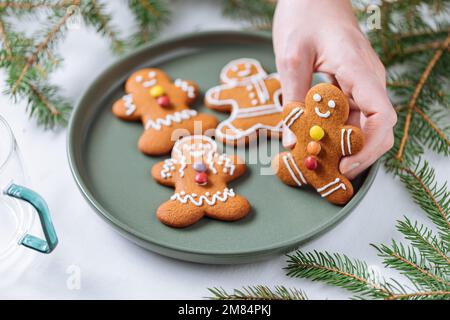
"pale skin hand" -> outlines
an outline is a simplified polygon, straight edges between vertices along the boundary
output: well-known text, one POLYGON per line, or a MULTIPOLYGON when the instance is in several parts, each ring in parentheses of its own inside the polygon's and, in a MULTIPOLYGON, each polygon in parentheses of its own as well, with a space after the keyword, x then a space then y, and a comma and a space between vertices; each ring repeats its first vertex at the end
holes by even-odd
MULTIPOLYGON (((393 128, 397 120, 395 111, 387 95, 385 69, 369 42, 359 28, 349 0, 279 0, 274 19, 273 33, 277 67, 281 79, 284 102, 303 101, 311 85, 313 72, 320 72, 328 75, 332 83, 339 86, 350 99, 350 115, 348 123, 362 128, 365 140, 365 146, 358 154, 343 158, 340 164, 340 171, 351 180, 367 168, 392 147, 394 141, 393 128)), ((291 149, 296 141, 292 132, 285 128, 283 132, 283 145, 291 149)))

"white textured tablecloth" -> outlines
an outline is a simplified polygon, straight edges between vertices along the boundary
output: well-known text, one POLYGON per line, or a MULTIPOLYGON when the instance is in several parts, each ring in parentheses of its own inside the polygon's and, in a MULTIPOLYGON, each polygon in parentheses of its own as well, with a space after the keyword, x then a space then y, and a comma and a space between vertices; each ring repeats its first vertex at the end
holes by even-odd
MULTIPOLYGON (((206 287, 221 286, 227 289, 255 284, 278 285, 301 288, 313 299, 325 298, 335 299, 348 297, 348 292, 305 280, 287 278, 282 269, 287 258, 280 256, 261 263, 232 266, 212 266, 181 262, 146 251, 123 238, 97 216, 82 197, 71 175, 66 155, 66 129, 59 132, 45 132, 30 121, 24 111, 25 103, 14 104, 1 93, 0 98, 0 113, 10 124, 16 136, 33 187, 45 197, 51 209, 60 239, 60 245, 52 255, 46 256, 31 253, 33 260, 17 279, 0 291, 0 299, 52 299, 127 299, 198 299, 208 295, 206 287), (80 274, 80 282, 74 281, 73 275, 80 274)), ((381 260, 369 243, 388 243, 393 238, 398 238, 399 234, 395 229, 395 222, 405 214, 412 219, 427 221, 424 214, 412 201, 404 186, 381 169, 370 191, 354 212, 332 230, 304 246, 302 250, 326 250, 344 253, 352 257, 362 259, 387 276, 396 275, 382 267, 381 260)), ((90 30, 70 30, 67 39, 60 45, 60 52, 65 58, 64 66, 54 73, 51 80, 63 87, 64 94, 76 100, 94 78, 116 58, 109 52, 108 43, 90 30)), ((242 26, 221 16, 219 1, 204 1, 172 1, 173 11, 172 24, 164 30, 163 37, 196 30, 217 29, 236 29, 242 26)), ((114 22, 128 33, 132 28, 132 16, 119 1, 110 1, 115 14, 114 22)), ((429 159, 440 174, 438 178, 441 183, 450 179, 450 167, 445 159, 430 154, 429 159)), ((0 79, 3 83, 6 75, 2 74, 0 79)))

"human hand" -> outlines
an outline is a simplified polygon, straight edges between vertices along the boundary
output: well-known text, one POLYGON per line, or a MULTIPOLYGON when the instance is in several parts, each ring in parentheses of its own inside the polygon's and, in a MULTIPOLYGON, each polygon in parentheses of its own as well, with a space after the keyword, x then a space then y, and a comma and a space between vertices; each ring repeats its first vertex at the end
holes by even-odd
MULTIPOLYGON (((282 85, 284 104, 295 101, 304 101, 306 94, 311 87, 313 72, 320 72, 328 75, 331 82, 339 87, 349 97, 350 109, 349 124, 361 127, 366 141, 363 150, 352 156, 342 158, 340 165, 340 171, 351 180, 367 168, 392 147, 394 142, 393 128, 397 120, 396 113, 387 95, 385 69, 369 42, 359 28, 349 0, 279 0, 274 19, 273 36, 277 67, 282 85)), ((286 127, 283 132, 283 146, 292 147, 295 143, 295 135, 286 127)))

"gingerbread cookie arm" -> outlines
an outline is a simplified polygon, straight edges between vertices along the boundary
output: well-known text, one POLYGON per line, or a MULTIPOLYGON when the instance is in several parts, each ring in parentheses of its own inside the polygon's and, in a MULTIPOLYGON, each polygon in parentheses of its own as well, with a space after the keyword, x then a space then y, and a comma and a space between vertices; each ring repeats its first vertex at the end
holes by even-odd
POLYGON ((176 79, 173 84, 180 89, 181 89, 181 91, 185 93, 186 97, 186 102, 189 106, 191 104, 198 98, 199 94, 199 88, 196 82, 189 80, 176 79))
POLYGON ((152 167, 151 174, 154 179, 159 183, 166 186, 172 187, 176 186, 175 185, 174 173, 178 170, 179 165, 177 160, 171 158, 156 164, 152 167))
POLYGON ((118 117, 123 120, 132 121, 136 121, 140 120, 142 115, 140 105, 135 103, 135 95, 131 93, 125 95, 114 103, 112 109, 113 113, 118 117))
POLYGON ((340 129, 339 135, 340 133, 340 150, 342 156, 350 156, 359 152, 363 148, 364 142, 363 135, 360 129, 356 127, 352 126, 345 126, 340 129))
POLYGON ((224 179, 228 182, 232 181, 245 174, 247 167, 246 165, 240 157, 236 155, 232 155, 220 154, 215 161, 218 173, 219 174, 224 177, 224 179))
POLYGON ((293 130, 295 128, 294 127, 298 126, 298 120, 300 119, 304 112, 304 108, 305 108, 304 104, 299 102, 292 102, 283 107, 282 115, 283 117, 283 123, 286 128, 293 130))
POLYGON ((234 99, 236 87, 232 87, 228 85, 220 85, 210 89, 206 92, 205 97, 204 103, 208 108, 223 112, 230 112, 234 103, 236 103, 234 99))
POLYGON ((272 167, 276 175, 286 184, 295 187, 301 187, 307 184, 304 174, 302 173, 293 156, 290 152, 284 152, 277 155, 272 161, 272 167))

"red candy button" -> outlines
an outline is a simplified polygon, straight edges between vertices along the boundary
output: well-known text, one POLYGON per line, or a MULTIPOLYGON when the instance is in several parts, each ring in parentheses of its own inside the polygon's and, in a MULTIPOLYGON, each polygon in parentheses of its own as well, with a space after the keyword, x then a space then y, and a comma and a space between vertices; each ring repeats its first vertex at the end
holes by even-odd
POLYGON ((170 106, 170 100, 168 96, 166 95, 162 95, 164 96, 161 96, 157 98, 157 102, 161 107, 166 108, 170 106))
POLYGON ((204 185, 207 184, 208 180, 207 174, 204 172, 198 172, 195 176, 195 182, 200 185, 204 185))
POLYGON ((305 167, 309 170, 316 170, 318 166, 318 163, 315 157, 311 156, 309 156, 305 159, 304 163, 305 167))

